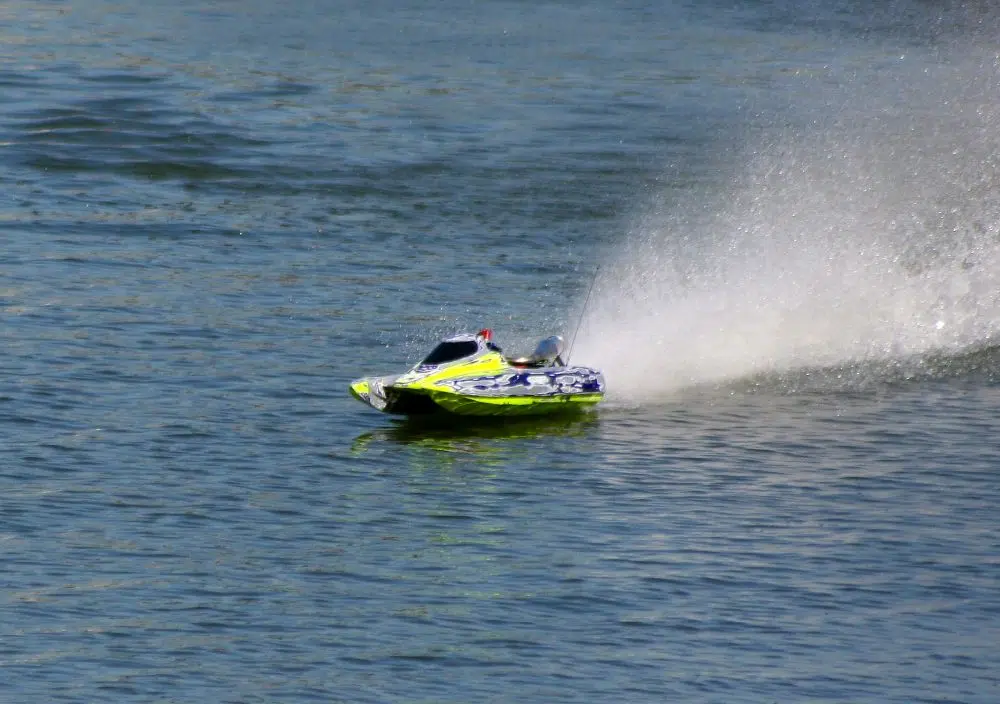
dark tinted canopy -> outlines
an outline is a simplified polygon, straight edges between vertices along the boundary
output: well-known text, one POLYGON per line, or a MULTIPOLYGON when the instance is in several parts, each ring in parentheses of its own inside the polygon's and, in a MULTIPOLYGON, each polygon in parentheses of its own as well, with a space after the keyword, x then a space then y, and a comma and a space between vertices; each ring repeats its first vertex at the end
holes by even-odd
POLYGON ((472 355, 478 351, 478 346, 476 342, 472 341, 468 341, 450 342, 446 341, 439 344, 421 363, 425 365, 437 365, 456 360, 472 355))

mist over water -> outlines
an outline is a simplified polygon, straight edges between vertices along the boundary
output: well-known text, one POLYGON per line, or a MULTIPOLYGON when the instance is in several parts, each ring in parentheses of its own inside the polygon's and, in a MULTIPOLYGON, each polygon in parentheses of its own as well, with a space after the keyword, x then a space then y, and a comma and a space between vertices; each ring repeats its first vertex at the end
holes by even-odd
POLYGON ((987 345, 1000 330, 1000 77, 995 52, 964 51, 890 58, 869 71, 846 71, 834 81, 805 80, 796 100, 780 110, 750 110, 739 146, 725 144, 706 158, 715 164, 718 186, 703 189, 667 187, 647 204, 599 273, 574 351, 575 361, 604 368, 614 396, 650 400, 680 387, 800 369, 872 362, 873 375, 888 361, 933 353, 954 354, 987 345))

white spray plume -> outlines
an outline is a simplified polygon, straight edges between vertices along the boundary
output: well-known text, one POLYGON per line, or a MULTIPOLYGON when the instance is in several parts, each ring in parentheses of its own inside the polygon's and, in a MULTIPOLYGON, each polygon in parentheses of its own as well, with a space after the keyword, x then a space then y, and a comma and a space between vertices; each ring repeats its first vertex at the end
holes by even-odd
POLYGON ((745 151, 730 187, 680 203, 675 193, 648 208, 597 281, 573 351, 574 361, 603 368, 613 396, 645 401, 681 387, 772 372, 942 351, 955 352, 983 343, 1000 333, 1000 76, 995 63, 974 60, 975 74, 968 66, 867 79, 827 99, 826 104, 848 105, 833 118, 813 120, 813 129, 771 136, 745 151))

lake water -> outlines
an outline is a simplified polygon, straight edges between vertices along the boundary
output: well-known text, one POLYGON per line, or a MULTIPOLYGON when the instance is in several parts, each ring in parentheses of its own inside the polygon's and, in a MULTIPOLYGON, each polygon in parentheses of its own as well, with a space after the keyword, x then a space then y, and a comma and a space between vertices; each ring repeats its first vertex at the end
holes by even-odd
POLYGON ((1000 702, 1000 63, 996 50, 1000 13, 985 3, 880 2, 521 2, 517 0, 158 2, 12 0, 0 8, 0 290, 4 366, 0 399, 0 702, 843 702, 1000 702), (407 368, 445 335, 489 326, 509 352, 552 333, 574 338, 573 361, 603 368, 610 392, 597 411, 575 418, 487 425, 413 424, 378 414, 347 396, 351 378, 407 368))

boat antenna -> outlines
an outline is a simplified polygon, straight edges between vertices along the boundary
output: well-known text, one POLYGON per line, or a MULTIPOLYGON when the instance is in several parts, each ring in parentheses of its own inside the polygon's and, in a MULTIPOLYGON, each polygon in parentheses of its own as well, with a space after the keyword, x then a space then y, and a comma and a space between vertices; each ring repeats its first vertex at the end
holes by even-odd
POLYGON ((581 326, 600 270, 600 264, 596 268, 590 284, 583 308, 582 308, 578 322, 568 345, 564 364, 568 365, 571 353, 579 330, 581 326))

